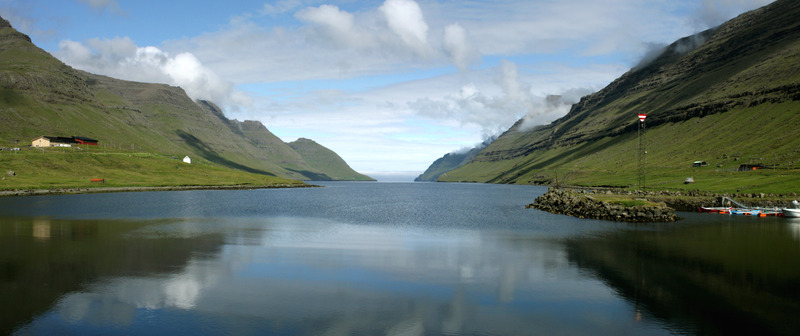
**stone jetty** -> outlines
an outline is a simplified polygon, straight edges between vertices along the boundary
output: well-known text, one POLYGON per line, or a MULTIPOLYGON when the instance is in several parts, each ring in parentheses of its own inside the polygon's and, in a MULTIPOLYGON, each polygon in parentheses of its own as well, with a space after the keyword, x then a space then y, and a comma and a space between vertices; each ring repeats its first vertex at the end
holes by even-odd
POLYGON ((595 199, 589 194, 550 188, 546 193, 536 199, 533 203, 526 206, 526 208, 532 208, 558 214, 570 215, 575 217, 639 223, 650 222, 673 222, 679 219, 674 210, 663 203, 655 203, 644 205, 626 206, 622 204, 611 203, 595 199))

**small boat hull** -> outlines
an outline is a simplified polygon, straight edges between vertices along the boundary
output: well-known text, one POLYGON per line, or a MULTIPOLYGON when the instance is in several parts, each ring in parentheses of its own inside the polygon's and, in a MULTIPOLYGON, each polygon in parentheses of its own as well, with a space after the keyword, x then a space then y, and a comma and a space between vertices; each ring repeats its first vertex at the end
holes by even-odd
POLYGON ((782 208, 783 215, 784 217, 791 218, 800 218, 800 209, 784 208, 783 210, 782 208))
POLYGON ((699 207, 699 212, 704 213, 727 213, 731 211, 733 207, 708 207, 703 206, 699 207))
POLYGON ((759 216, 761 214, 761 210, 755 209, 735 209, 730 211, 730 214, 737 215, 755 216, 759 216))

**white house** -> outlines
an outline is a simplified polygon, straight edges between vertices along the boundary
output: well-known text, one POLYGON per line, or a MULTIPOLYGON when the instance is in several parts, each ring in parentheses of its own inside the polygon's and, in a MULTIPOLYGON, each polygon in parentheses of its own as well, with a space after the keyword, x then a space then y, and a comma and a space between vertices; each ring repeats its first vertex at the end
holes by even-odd
POLYGON ((184 162, 188 164, 191 164, 191 158, 189 156, 185 156, 183 159, 183 163, 184 162))

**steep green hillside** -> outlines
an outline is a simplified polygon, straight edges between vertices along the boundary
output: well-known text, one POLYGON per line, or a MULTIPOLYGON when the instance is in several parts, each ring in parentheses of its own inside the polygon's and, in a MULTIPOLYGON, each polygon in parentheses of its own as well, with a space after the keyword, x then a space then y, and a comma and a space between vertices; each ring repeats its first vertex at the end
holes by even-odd
POLYGON ((247 120, 240 122, 235 120, 234 122, 245 137, 246 137, 262 152, 269 157, 271 161, 278 163, 282 167, 292 172, 305 171, 315 171, 304 160, 302 156, 272 133, 261 123, 257 121, 247 120))
POLYGON ((436 160, 421 174, 415 178, 415 182, 430 182, 435 181, 443 174, 464 165, 470 161, 479 153, 482 148, 474 148, 469 151, 460 153, 456 152, 446 154, 442 157, 436 160))
POLYGON ((468 164, 441 176, 439 181, 474 181, 500 183, 552 183, 556 181, 587 185, 634 186, 637 182, 638 160, 637 113, 647 113, 645 138, 646 160, 646 185, 655 188, 698 189, 721 191, 778 192, 800 191, 800 132, 797 128, 800 123, 800 20, 800 5, 793 1, 779 0, 768 6, 742 15, 716 28, 675 42, 652 62, 634 68, 597 93, 584 97, 563 117, 548 125, 529 130, 520 129, 521 121, 502 135, 468 164), (757 164, 774 168, 756 171, 735 172, 741 164, 757 164), (693 168, 691 163, 696 160, 708 161, 708 167, 693 168), (696 184, 682 185, 686 177, 694 177, 696 184))
POLYGON ((315 179, 322 175, 336 176, 339 170, 328 171, 326 166, 312 167, 297 153, 257 121, 240 122, 227 119, 219 108, 211 102, 191 100, 181 88, 166 85, 124 81, 72 69, 31 43, 29 38, 12 28, 7 21, 0 18, 0 117, 0 147, 16 147, 28 145, 33 138, 43 135, 62 136, 84 136, 100 140, 100 145, 108 151, 136 153, 156 153, 171 157, 191 156, 197 162, 204 162, 256 174, 303 180, 315 179))
POLYGON ((476 146, 475 147, 463 152, 455 152, 446 154, 442 157, 436 160, 420 175, 414 180, 418 182, 432 182, 437 180, 441 175, 464 165, 470 162, 475 157, 487 146, 495 139, 491 138, 476 146))
POLYGON ((312 171, 298 171, 307 176, 312 175, 312 180, 338 180, 361 181, 375 181, 371 177, 355 172, 339 155, 327 148, 309 139, 301 138, 287 144, 300 155, 309 166, 316 171, 325 172, 317 175, 312 171))

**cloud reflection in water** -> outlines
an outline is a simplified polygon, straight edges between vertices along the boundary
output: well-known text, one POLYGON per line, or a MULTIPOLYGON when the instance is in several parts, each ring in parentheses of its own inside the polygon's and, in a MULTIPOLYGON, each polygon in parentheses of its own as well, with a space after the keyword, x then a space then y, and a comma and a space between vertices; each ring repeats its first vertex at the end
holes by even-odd
POLYGON ((130 239, 160 239, 165 236, 198 237, 200 233, 186 233, 186 229, 224 232, 225 243, 216 254, 195 256, 182 268, 173 273, 157 273, 144 277, 118 277, 105 279, 81 291, 65 295, 53 310, 37 319, 29 330, 47 331, 62 320, 77 332, 92 333, 111 327, 129 331, 166 332, 174 328, 194 334, 284 333, 289 334, 384 334, 388 335, 457 334, 528 334, 546 331, 558 333, 584 333, 589 330, 611 333, 641 332, 646 323, 635 322, 632 308, 601 283, 585 276, 568 263, 563 247, 558 241, 518 232, 476 231, 457 229, 435 230, 417 227, 355 225, 310 218, 276 217, 261 221, 229 219, 195 225, 176 223, 150 227, 129 234, 130 239))

